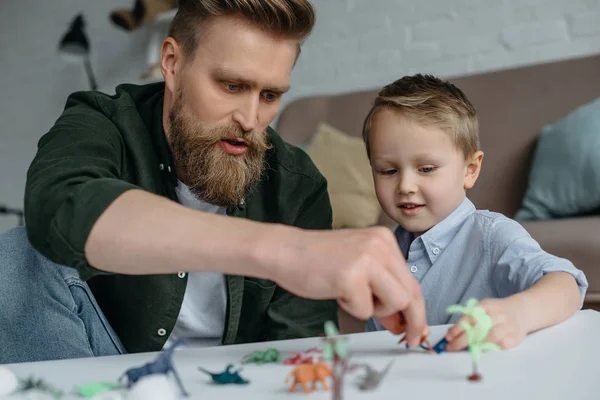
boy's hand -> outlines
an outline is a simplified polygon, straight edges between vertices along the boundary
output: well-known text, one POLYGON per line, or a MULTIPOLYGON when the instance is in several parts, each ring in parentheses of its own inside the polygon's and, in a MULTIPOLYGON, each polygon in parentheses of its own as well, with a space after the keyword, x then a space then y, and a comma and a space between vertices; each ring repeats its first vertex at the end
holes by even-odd
MULTIPOLYGON (((520 321, 521 317, 520 310, 523 308, 509 298, 502 299, 486 299, 479 302, 479 306, 483 307, 491 318, 493 322, 493 327, 488 335, 486 341, 498 344, 502 349, 506 349, 514 347, 521 343, 527 333, 526 329, 520 321)), ((468 344, 466 333, 459 323, 463 320, 468 320, 469 316, 463 315, 456 324, 449 329, 446 335, 446 339, 448 340, 447 351, 458 351, 467 348, 468 344)))

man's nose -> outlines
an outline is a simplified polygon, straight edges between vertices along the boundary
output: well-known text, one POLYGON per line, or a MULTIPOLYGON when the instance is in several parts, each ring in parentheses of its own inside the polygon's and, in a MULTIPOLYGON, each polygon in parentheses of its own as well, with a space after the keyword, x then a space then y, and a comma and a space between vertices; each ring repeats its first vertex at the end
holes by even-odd
POLYGON ((239 125, 244 132, 249 132, 257 128, 258 123, 259 119, 259 113, 260 97, 252 95, 248 96, 241 101, 237 109, 233 114, 233 119, 235 123, 239 125))

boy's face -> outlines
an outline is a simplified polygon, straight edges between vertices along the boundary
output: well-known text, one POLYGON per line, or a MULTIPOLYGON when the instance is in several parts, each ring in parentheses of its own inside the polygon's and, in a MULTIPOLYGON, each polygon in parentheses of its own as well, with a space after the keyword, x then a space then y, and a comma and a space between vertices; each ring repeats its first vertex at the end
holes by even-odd
POLYGON ((463 201, 466 191, 474 185, 480 170, 483 153, 479 151, 465 160, 463 153, 454 144, 449 134, 436 127, 419 125, 406 117, 399 111, 390 109, 382 109, 373 116, 369 139, 372 169, 377 197, 384 211, 407 231, 420 235, 448 216, 463 201))

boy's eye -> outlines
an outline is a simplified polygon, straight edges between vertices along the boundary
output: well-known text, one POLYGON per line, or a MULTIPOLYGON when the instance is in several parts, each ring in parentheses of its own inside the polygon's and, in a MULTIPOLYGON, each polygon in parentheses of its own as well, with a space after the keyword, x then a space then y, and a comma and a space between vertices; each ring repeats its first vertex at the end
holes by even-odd
POLYGON ((434 171, 435 169, 435 167, 429 166, 425 167, 420 168, 420 172, 426 173, 430 173, 434 171))
POLYGON ((394 169, 388 169, 390 170, 385 170, 381 172, 385 175, 393 175, 398 171, 394 169))

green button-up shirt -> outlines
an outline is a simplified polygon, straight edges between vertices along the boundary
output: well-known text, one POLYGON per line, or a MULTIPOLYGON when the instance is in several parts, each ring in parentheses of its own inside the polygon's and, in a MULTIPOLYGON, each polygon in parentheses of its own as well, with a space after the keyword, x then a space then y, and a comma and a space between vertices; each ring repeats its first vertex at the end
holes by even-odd
MULTIPOLYGON (((97 92, 77 92, 68 98, 64 111, 49 132, 40 139, 37 153, 28 171, 25 198, 26 225, 30 241, 37 250, 55 262, 77 268, 82 279, 87 281, 106 317, 129 352, 156 351, 162 348, 176 322, 186 289, 187 277, 179 278, 176 274, 136 276, 106 273, 90 266, 84 255, 84 246, 92 226, 113 200, 129 189, 142 189, 177 201, 175 190, 177 182, 176 170, 163 128, 162 120, 164 82, 145 86, 121 85, 112 96, 97 92), (162 328, 167 334, 158 334, 162 328)), ((253 189, 244 203, 227 211, 228 215, 266 222, 274 222, 309 229, 331 229, 332 213, 325 179, 303 151, 284 142, 275 131, 269 129, 268 133, 272 148, 265 157, 269 167, 264 178, 253 189)), ((321 333, 326 320, 337 320, 337 307, 334 301, 318 301, 303 299, 288 292, 269 280, 227 275, 228 306, 222 343, 227 344, 316 336, 321 333)))

